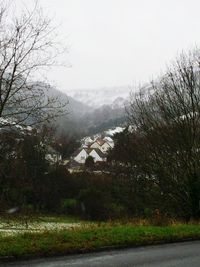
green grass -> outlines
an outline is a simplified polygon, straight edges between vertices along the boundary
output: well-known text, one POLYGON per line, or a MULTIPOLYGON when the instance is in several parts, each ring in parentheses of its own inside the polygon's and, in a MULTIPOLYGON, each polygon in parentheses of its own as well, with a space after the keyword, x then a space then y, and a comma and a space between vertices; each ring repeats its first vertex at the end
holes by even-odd
POLYGON ((66 254, 78 252, 91 251, 109 246, 132 246, 152 244, 163 242, 170 242, 179 241, 187 239, 200 239, 200 225, 177 225, 161 227, 155 226, 137 226, 129 224, 123 225, 116 224, 115 225, 105 224, 84 226, 80 229, 65 230, 59 231, 48 231, 41 233, 30 233, 20 234, 16 236, 10 236, 0 237, 0 256, 2 257, 13 256, 17 258, 28 256, 43 256, 59 254, 66 254))

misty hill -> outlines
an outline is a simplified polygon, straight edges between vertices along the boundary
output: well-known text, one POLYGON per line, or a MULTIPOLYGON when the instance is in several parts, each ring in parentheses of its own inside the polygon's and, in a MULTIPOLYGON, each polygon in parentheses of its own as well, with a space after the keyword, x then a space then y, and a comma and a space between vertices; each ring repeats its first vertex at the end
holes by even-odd
POLYGON ((130 94, 131 89, 130 86, 122 86, 118 87, 109 87, 85 89, 81 89, 69 90, 67 94, 77 100, 93 108, 98 108, 104 105, 117 105, 119 108, 119 104, 122 107, 128 98, 130 94))
MULTIPOLYGON (((83 115, 91 110, 91 108, 85 104, 79 101, 56 89, 56 88, 49 85, 46 91, 48 97, 55 97, 62 103, 67 103, 66 108, 67 111, 69 116, 73 118, 75 117, 76 118, 82 117, 83 115)), ((44 84, 42 84, 40 82, 40 86, 48 86, 44 84)))
MULTIPOLYGON (((90 101, 86 101, 86 97, 83 103, 75 98, 68 96, 64 95, 69 99, 69 107, 72 111, 67 117, 59 119, 59 130, 63 132, 76 133, 82 135, 95 134, 109 129, 112 127, 123 126, 126 121, 125 107, 129 104, 127 100, 129 93, 125 90, 122 95, 122 90, 112 88, 110 89, 104 90, 95 97, 96 90, 90 94, 88 90, 86 95, 84 95, 89 97, 90 101), (108 92, 109 90, 108 99, 107 95, 103 95, 103 93, 108 92), (100 102, 106 99, 105 102, 110 104, 103 104, 103 102, 100 102), (98 97, 98 101, 94 100, 98 97), (116 93, 119 92, 119 95, 116 93)), ((62 92, 63 100, 64 97, 62 92)))
MULTIPOLYGON (((66 133, 72 135, 77 134, 75 135, 81 136, 89 134, 94 134, 109 129, 109 128, 123 125, 125 121, 125 110, 124 106, 127 104, 127 100, 124 98, 122 96, 122 91, 118 90, 110 90, 108 96, 107 102, 112 101, 111 103, 107 104, 100 105, 100 102, 98 107, 92 105, 93 102, 88 101, 88 105, 78 100, 62 92, 51 86, 44 83, 35 83, 35 86, 41 86, 45 87, 45 91, 46 97, 54 97, 58 99, 62 103, 68 103, 65 108, 68 114, 56 120, 55 125, 58 132, 66 133), (121 93, 120 95, 117 95, 117 92, 121 93)), ((94 92, 89 96, 88 94, 89 99, 95 98, 94 92)), ((129 94, 126 92, 123 95, 124 97, 129 94)), ((103 101, 103 98, 98 98, 99 101, 103 101)), ((100 92, 98 96, 103 95, 100 92)), ((105 93, 106 89, 102 92, 105 93)), ((104 97, 106 100, 106 95, 104 97)))
POLYGON ((107 130, 112 127, 121 126, 123 126, 126 120, 125 108, 124 106, 120 107, 118 107, 111 105, 104 105, 85 115, 83 119, 85 121, 85 125, 87 125, 87 134, 94 134, 107 130))

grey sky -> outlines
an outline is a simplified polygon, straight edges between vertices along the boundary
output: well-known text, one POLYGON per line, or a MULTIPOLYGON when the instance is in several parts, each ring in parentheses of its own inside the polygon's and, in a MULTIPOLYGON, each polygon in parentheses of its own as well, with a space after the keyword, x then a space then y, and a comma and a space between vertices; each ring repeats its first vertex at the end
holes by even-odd
POLYGON ((93 88, 104 86, 130 85, 145 82, 159 74, 165 67, 180 51, 189 49, 200 43, 200 0, 82 0, 39 0, 39 2, 50 16, 54 16, 55 22, 62 23, 60 30, 63 35, 67 36, 66 41, 69 47, 69 53, 66 57, 66 62, 70 63, 73 67, 65 69, 63 68, 58 68, 50 72, 48 76, 61 90, 66 91, 75 88, 93 88))

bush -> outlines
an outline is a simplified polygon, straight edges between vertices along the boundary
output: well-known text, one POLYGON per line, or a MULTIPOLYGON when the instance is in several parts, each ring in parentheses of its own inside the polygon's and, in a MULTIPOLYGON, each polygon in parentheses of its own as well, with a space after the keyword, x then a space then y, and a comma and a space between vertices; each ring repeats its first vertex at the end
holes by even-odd
POLYGON ((153 210, 150 208, 144 208, 144 217, 148 219, 148 218, 152 218, 153 214, 153 210))
POLYGON ((84 204, 85 210, 85 214, 87 218, 87 219, 98 220, 105 220, 109 218, 109 204, 111 201, 109 194, 105 192, 95 188, 90 188, 88 189, 82 190, 80 194, 80 201, 84 204))
POLYGON ((70 199, 63 199, 61 202, 61 212, 63 212, 69 214, 74 214, 76 213, 78 204, 76 199, 72 198, 68 198, 70 199))
POLYGON ((120 219, 127 215, 127 213, 126 208, 122 205, 114 202, 112 203, 108 206, 109 218, 112 219, 120 219))

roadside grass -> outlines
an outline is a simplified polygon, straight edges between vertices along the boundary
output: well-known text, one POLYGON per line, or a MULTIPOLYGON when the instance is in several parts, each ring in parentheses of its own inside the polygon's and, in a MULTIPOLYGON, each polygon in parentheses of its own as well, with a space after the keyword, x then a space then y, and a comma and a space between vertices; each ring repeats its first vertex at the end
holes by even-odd
POLYGON ((72 228, 68 230, 46 231, 39 233, 26 233, 13 236, 0 236, 0 257, 11 257, 20 258, 32 256, 42 256, 59 255, 84 252, 93 251, 104 248, 110 247, 123 247, 153 244, 159 243, 180 241, 190 239, 200 239, 200 225, 188 225, 180 224, 168 226, 140 226, 129 223, 121 225, 118 223, 114 224, 110 223, 91 224, 87 225, 82 225, 81 228, 72 228))

